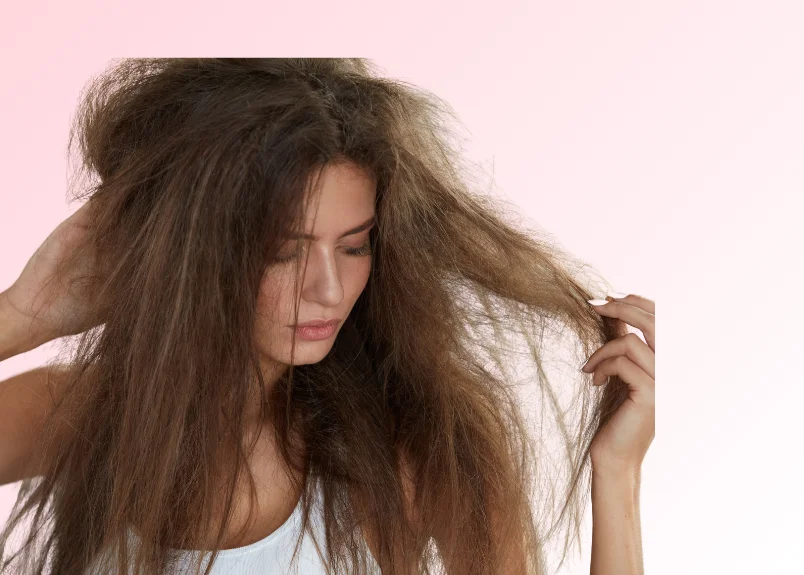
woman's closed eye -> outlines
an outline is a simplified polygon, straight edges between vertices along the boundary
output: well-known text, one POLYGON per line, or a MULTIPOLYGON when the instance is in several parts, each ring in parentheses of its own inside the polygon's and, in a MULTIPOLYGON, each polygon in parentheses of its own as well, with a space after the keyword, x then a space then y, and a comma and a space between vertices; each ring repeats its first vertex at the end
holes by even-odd
MULTIPOLYGON (((344 250, 346 254, 358 257, 361 256, 370 256, 373 252, 370 241, 367 241, 364 245, 356 248, 352 247, 345 247, 344 250)), ((294 260, 299 253, 298 249, 295 253, 287 256, 277 256, 274 260, 275 262, 280 263, 288 262, 294 260)))

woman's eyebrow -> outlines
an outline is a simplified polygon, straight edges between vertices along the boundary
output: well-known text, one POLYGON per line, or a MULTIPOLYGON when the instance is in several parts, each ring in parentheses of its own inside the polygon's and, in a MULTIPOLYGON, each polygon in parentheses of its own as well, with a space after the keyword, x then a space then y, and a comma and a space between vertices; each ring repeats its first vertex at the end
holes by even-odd
MULTIPOLYGON (((341 234, 338 239, 364 231, 374 225, 376 221, 376 212, 369 219, 357 226, 341 234)), ((308 239, 318 241, 320 237, 309 234, 301 234, 295 233, 287 237, 290 239, 308 239)))

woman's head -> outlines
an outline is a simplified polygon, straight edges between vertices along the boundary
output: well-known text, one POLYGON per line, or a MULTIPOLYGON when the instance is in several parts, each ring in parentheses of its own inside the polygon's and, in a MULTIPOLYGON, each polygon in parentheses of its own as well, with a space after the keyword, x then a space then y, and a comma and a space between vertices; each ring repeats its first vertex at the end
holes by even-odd
MULTIPOLYGON (((541 337, 569 329, 583 356, 624 332, 624 325, 593 312, 585 301, 600 294, 584 286, 571 258, 532 230, 516 226, 497 202, 476 192, 448 126, 452 110, 436 97, 408 84, 382 77, 363 59, 135 59, 119 61, 90 84, 79 109, 73 134, 89 181, 75 188, 93 203, 86 247, 98 261, 96 275, 85 278, 104 325, 82 335, 68 362, 74 370, 63 397, 81 395, 76 413, 55 412, 43 437, 52 438, 62 417, 69 417, 76 435, 63 445, 36 490, 20 492, 28 510, 53 505, 53 530, 34 522, 30 534, 58 542, 50 558, 55 573, 77 573, 104 548, 117 543, 121 563, 153 573, 171 548, 201 549, 201 528, 218 530, 217 549, 231 518, 233 498, 251 449, 252 411, 272 425, 282 465, 295 469, 306 486, 323 485, 330 565, 341 572, 361 573, 357 524, 376 528, 383 573, 396 573, 402 556, 417 562, 424 573, 434 559, 431 537, 449 573, 495 573, 501 556, 521 543, 533 572, 543 572, 543 546, 564 519, 580 526, 581 479, 586 477, 589 443, 628 391, 615 377, 604 389, 591 386, 585 374, 571 373, 562 395, 545 377, 541 337), (533 382, 543 401, 538 429, 551 429, 551 437, 534 437, 515 390, 515 364, 536 368, 533 382), (331 339, 302 342, 288 324, 333 316, 343 320, 331 339), (418 528, 408 518, 398 463, 404 455, 415 478, 418 528), (133 522, 142 543, 128 556, 125 535, 133 522), (353 236, 338 237, 372 217, 377 224, 353 236), (534 478, 546 479, 547 492, 533 495, 534 478), (542 447, 559 443, 557 465, 542 447), (521 335, 526 345, 517 349, 507 335, 521 335), (559 497, 558 520, 550 522, 554 498, 559 497), (303 232, 319 239, 294 241, 303 232)), ((39 572, 34 562, 21 571, 39 572)))

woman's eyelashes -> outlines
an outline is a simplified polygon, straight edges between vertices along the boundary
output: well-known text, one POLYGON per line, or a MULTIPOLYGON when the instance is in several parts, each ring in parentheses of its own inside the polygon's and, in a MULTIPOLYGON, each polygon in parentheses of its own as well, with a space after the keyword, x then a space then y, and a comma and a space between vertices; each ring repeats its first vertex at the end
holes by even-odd
POLYGON ((351 255, 358 256, 365 256, 373 254, 371 243, 367 241, 364 245, 358 248, 346 248, 346 253, 351 255))
MULTIPOLYGON (((344 251, 349 255, 356 256, 367 256, 373 253, 372 247, 370 241, 367 241, 363 246, 356 248, 350 247, 346 247, 344 251)), ((282 263, 292 261, 299 255, 298 249, 297 252, 288 256, 278 256, 273 259, 277 263, 282 263)))

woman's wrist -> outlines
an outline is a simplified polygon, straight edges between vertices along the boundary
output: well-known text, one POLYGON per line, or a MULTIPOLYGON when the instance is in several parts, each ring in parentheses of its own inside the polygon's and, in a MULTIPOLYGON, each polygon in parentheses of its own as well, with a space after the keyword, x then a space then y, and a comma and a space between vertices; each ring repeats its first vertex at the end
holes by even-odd
POLYGON ((30 324, 9 302, 5 291, 0 293, 0 361, 34 349, 45 342, 38 339, 31 333, 30 324))
POLYGON ((609 482, 616 482, 631 483, 638 485, 641 479, 641 465, 636 463, 627 463, 603 460, 596 460, 591 458, 592 477, 609 482))

